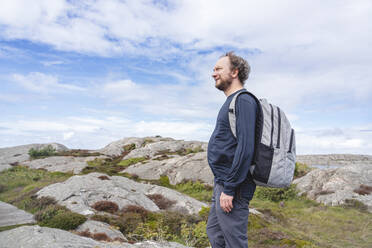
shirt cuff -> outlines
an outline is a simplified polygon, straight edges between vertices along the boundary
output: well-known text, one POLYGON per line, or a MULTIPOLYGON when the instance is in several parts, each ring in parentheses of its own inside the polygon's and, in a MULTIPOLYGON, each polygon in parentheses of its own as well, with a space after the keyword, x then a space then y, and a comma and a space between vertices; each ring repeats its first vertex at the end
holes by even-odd
POLYGON ((227 184, 228 183, 224 183, 224 188, 223 193, 227 194, 225 195, 234 196, 235 194, 235 187, 232 186, 227 184))

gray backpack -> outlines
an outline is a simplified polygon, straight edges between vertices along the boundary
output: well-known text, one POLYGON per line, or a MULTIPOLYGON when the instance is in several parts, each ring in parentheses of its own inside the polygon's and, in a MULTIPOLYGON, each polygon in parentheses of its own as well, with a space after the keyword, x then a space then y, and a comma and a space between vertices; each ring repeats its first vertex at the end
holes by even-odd
POLYGON ((231 130, 236 139, 236 126, 235 105, 237 97, 241 94, 249 94, 257 101, 257 111, 255 133, 256 131, 255 144, 255 150, 250 171, 254 181, 257 185, 269 187, 280 188, 288 187, 291 183, 293 179, 295 167, 296 150, 295 149, 295 134, 290 124, 283 111, 278 107, 268 103, 266 99, 262 99, 258 100, 252 93, 244 90, 235 95, 232 100, 229 107, 229 120, 231 130))

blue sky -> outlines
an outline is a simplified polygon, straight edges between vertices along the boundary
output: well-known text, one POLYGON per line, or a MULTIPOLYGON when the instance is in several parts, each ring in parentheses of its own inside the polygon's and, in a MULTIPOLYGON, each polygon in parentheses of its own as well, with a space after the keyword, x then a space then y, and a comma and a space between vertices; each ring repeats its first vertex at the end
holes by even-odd
POLYGON ((213 66, 220 55, 231 50, 247 59, 253 68, 245 87, 260 98, 265 98, 284 109, 296 131, 297 154, 353 153, 372 154, 372 47, 372 2, 367 0, 349 1, 344 0, 332 1, 216 1, 204 0, 200 1, 100 0, 73 1, 55 0, 10 0, 2 2, 0 13, 0 147, 34 143, 59 142, 71 148, 99 148, 124 137, 161 135, 178 139, 208 141, 214 127, 217 113, 225 98, 224 94, 216 89, 211 75, 213 66))

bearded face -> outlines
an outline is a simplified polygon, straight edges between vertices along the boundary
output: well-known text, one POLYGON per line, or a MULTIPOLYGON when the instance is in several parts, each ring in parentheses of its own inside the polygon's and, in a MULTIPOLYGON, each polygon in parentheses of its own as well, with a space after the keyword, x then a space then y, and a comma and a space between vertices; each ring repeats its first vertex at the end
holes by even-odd
POLYGON ((226 77, 222 77, 221 75, 220 79, 216 80, 215 87, 220 90, 223 91, 227 90, 231 85, 232 83, 232 78, 228 76, 226 77))
POLYGON ((230 68, 230 62, 228 57, 221 57, 217 62, 213 70, 212 78, 213 77, 215 81, 215 87, 220 90, 222 91, 226 91, 231 85, 233 81, 232 72, 230 68))

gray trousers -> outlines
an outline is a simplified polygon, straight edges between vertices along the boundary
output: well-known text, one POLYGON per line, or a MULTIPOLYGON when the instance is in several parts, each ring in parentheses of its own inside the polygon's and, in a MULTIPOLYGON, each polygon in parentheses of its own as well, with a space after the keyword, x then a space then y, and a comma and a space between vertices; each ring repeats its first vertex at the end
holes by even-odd
POLYGON ((241 198, 239 194, 235 194, 233 201, 233 210, 229 213, 225 213, 220 206, 220 201, 219 201, 221 193, 223 190, 223 185, 215 184, 213 192, 211 209, 208 217, 207 228, 206 228, 208 237, 211 244, 212 248, 248 248, 248 243, 247 230, 249 210, 248 206, 249 204, 249 199, 241 198))

